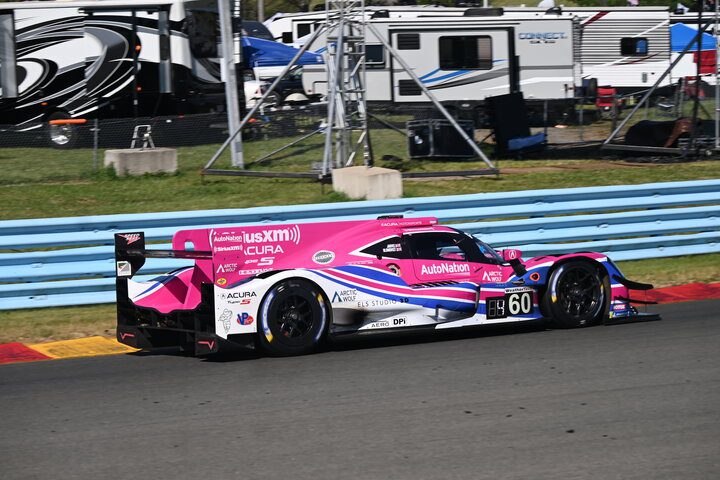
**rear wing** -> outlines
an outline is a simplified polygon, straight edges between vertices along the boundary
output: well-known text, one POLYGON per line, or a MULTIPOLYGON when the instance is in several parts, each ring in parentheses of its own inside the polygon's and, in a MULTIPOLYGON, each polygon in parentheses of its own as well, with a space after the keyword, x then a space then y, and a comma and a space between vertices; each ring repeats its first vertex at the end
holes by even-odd
POLYGON ((195 259, 212 260, 212 252, 208 251, 153 249, 149 250, 145 248, 145 238, 143 232, 134 232, 130 233, 114 234, 115 247, 116 276, 119 278, 126 277, 133 277, 144 264, 146 258, 164 258, 195 259))

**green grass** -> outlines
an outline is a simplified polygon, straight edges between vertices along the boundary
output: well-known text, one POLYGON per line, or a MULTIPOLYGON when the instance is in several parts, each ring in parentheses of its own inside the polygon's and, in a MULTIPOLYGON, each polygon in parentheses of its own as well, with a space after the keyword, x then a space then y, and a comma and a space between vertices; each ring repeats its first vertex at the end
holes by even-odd
MULTIPOLYGON (((313 180, 240 177, 201 177, 199 171, 217 149, 216 145, 178 148, 179 170, 177 174, 167 175, 118 178, 109 170, 92 171, 92 150, 82 149, 64 151, 41 148, 0 148, 0 219, 36 218, 104 214, 189 210, 332 202, 347 200, 344 196, 313 180)), ((512 161, 500 161, 502 176, 405 180, 404 195, 411 197, 548 188, 640 183, 715 178, 720 177, 720 160, 666 165, 647 164, 631 166, 619 161, 567 160, 534 160, 512 161)), ((375 130, 372 134, 377 165, 408 171, 440 171, 482 169, 486 166, 480 161, 407 161, 406 138, 390 130, 375 130), (383 161, 383 155, 396 155, 402 161, 383 161)), ((311 164, 322 160, 322 138, 317 136, 268 164, 250 166, 258 170, 309 171, 311 164)), ((264 141, 245 142, 245 156, 248 162, 287 143, 289 138, 277 138, 264 141)), ((216 164, 216 168, 229 168, 229 154, 224 154, 216 164)))
POLYGON ((91 306, 54 308, 26 310, 0 311, 0 343, 17 342, 30 343, 77 338, 94 335, 114 336, 114 331, 116 323, 115 305, 95 305, 91 306))
POLYGON ((707 255, 697 255, 621 262, 617 262, 623 274, 629 279, 653 284, 656 288, 661 287, 699 282, 708 283, 720 282, 720 254, 709 254, 707 255))
MULTIPOLYGON (((28 343, 75 338, 92 335, 114 336, 116 318, 114 305, 100 305, 96 306, 69 307, 11 311, 0 311, 0 344, 15 341, 28 343)), ((648 260, 617 262, 624 276, 636 281, 651 283, 658 287, 697 282, 711 283, 720 281, 720 254, 713 254, 648 260)))

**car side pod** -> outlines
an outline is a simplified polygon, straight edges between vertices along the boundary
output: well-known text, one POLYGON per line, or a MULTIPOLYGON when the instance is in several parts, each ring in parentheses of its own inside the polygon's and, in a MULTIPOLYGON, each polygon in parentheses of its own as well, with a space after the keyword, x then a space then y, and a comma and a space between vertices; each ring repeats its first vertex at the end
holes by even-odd
MULTIPOLYGON (((607 318, 603 325, 613 325, 639 322, 658 321, 662 319, 659 314, 640 312, 634 306, 630 307, 631 312, 629 315, 607 318)), ((652 284, 643 283, 632 281, 616 274, 611 278, 630 290, 635 290, 646 291, 654 288, 652 284)), ((628 297, 618 296, 617 299, 631 303, 646 305, 651 305, 656 304, 658 302, 635 299, 628 297)))

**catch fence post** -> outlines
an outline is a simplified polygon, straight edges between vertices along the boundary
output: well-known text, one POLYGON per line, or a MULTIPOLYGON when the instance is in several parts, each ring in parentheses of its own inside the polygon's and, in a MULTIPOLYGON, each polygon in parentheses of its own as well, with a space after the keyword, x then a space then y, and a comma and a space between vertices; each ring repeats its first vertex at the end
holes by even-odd
POLYGON ((619 102, 618 96, 617 94, 613 94, 612 99, 612 105, 611 116, 612 120, 611 124, 613 133, 616 129, 617 125, 617 118, 619 114, 618 102, 619 102))
POLYGON ((95 118, 93 124, 93 171, 97 173, 98 167, 98 147, 99 133, 98 135, 99 129, 99 122, 97 118, 95 118))
MULTIPOLYGON (((580 122, 579 129, 579 139, 582 143, 584 140, 584 111, 585 99, 584 94, 580 97, 579 120, 579 124, 580 122)), ((575 101, 577 102, 577 98, 575 101)))

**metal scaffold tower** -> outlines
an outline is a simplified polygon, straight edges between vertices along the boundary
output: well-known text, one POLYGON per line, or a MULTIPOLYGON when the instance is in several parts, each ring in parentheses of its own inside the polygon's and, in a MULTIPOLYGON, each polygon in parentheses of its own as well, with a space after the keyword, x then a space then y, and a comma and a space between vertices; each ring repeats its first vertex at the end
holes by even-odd
POLYGON ((353 165, 358 152, 361 148, 365 166, 373 166, 373 158, 369 132, 366 100, 365 49, 365 0, 326 0, 326 24, 328 28, 326 58, 328 77, 328 111, 322 174, 327 175, 332 168, 340 168, 353 165), (353 133, 358 133, 358 138, 353 142, 353 133))
POLYGON ((366 69, 366 36, 368 32, 382 44, 385 50, 413 80, 431 103, 446 119, 475 153, 489 168, 485 170, 454 172, 423 172, 422 176, 445 176, 455 174, 495 174, 499 172, 476 143, 460 126, 457 121, 422 82, 390 43, 372 24, 365 10, 365 0, 326 0, 326 14, 325 23, 318 26, 288 64, 243 119, 202 170, 202 175, 229 175, 302 178, 317 177, 327 179, 334 169, 352 166, 361 154, 365 166, 372 167, 374 162, 368 123, 366 69), (296 64, 300 58, 323 34, 326 39, 324 56, 327 73, 327 118, 318 129, 256 160, 259 163, 317 134, 325 134, 323 160, 318 173, 280 172, 265 172, 246 170, 217 170, 211 168, 228 146, 239 136, 242 129, 274 91, 282 79, 296 64))

